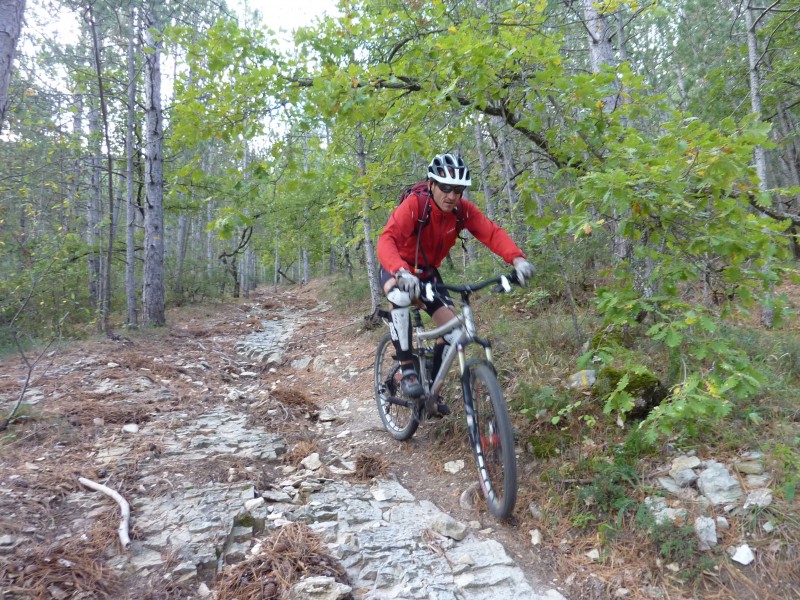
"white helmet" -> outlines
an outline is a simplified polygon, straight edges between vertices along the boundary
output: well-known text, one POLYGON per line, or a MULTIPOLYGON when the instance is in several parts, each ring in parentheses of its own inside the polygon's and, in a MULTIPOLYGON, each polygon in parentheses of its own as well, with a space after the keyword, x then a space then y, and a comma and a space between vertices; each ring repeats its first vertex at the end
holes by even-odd
POLYGON ((461 158, 449 153, 436 155, 432 160, 428 167, 428 177, 440 183, 461 186, 471 186, 471 181, 469 169, 461 158))

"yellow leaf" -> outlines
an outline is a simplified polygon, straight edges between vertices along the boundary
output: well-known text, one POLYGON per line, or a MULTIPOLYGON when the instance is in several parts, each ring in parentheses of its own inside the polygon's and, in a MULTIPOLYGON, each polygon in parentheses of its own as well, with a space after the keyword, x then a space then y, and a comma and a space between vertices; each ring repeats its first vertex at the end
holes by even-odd
POLYGON ((698 321, 696 317, 688 317, 684 320, 687 325, 691 325, 698 321))
POLYGON ((458 33, 457 32, 457 28, 453 25, 451 25, 448 29, 448 31, 452 34, 458 33))

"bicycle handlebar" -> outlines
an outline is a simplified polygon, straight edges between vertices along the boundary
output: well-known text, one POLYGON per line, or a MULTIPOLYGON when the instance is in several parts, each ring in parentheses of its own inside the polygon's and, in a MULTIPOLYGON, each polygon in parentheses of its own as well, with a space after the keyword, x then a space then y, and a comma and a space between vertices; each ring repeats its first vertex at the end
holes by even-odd
MULTIPOLYGON (((425 292, 426 296, 430 296, 429 292, 444 290, 455 292, 468 296, 473 293, 491 285, 496 284, 492 291, 499 292, 506 292, 510 291, 510 284, 520 285, 516 271, 512 271, 509 275, 501 275, 476 284, 469 284, 457 286, 447 284, 440 282, 425 284, 425 292)), ((433 297, 428 297, 429 301, 433 300, 433 297)))

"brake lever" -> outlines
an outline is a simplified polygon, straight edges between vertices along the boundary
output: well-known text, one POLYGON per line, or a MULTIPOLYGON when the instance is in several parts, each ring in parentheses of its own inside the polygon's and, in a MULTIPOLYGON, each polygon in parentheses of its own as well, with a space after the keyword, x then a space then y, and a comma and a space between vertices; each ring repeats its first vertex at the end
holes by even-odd
POLYGON ((503 292, 507 293, 511 292, 511 283, 518 285, 518 281, 515 270, 509 275, 502 275, 500 278, 500 283, 495 286, 491 288, 493 292, 503 293, 503 292))

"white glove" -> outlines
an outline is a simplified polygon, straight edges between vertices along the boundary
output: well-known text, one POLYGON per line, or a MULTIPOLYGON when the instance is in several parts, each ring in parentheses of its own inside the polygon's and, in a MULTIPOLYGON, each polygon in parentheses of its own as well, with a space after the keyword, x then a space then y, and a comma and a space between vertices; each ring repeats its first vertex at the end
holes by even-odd
POLYGON ((419 298, 420 292, 420 283, 418 278, 405 269, 401 269, 395 273, 395 276, 398 289, 407 293, 408 293, 412 300, 419 298))
POLYGON ((519 259, 514 261, 514 266, 519 284, 521 285, 525 285, 526 280, 534 276, 535 272, 534 266, 525 259, 519 259))

